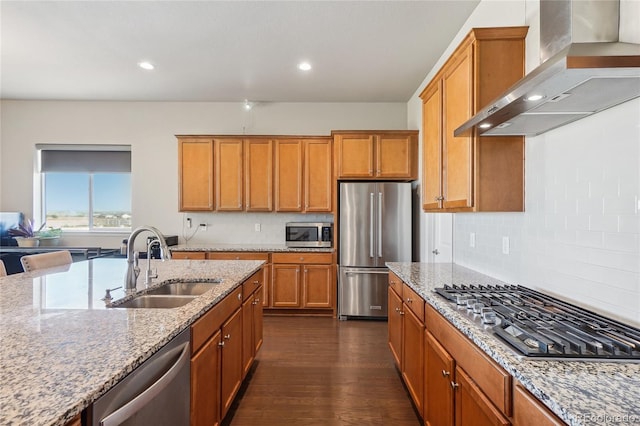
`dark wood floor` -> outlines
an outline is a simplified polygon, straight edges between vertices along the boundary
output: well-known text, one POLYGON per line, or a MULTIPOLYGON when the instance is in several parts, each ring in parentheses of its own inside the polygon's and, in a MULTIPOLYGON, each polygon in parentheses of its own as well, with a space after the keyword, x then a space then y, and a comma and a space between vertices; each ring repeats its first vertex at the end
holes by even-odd
POLYGON ((253 369, 223 424, 235 426, 252 425, 368 425, 419 426, 420 422, 393 362, 387 344, 387 323, 380 321, 341 321, 329 318, 287 317, 264 317, 264 343, 253 369))

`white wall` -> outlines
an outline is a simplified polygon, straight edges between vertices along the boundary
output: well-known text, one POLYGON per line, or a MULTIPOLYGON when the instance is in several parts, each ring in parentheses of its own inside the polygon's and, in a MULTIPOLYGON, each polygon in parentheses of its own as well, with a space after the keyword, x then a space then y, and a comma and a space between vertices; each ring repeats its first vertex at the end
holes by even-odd
MULTIPOLYGON (((455 262, 506 281, 540 289, 594 310, 640 325, 640 98, 596 115, 526 140, 525 213, 481 213, 453 214, 453 257, 455 262), (510 238, 510 255, 502 254, 502 236, 510 238), (475 248, 469 247, 469 235, 472 231, 476 236, 475 248)), ((527 38, 527 71, 539 65, 539 4, 537 0, 501 2, 484 0, 478 7, 458 36, 466 34, 469 26, 490 26, 496 24, 492 9, 502 25, 523 25, 521 12, 530 28, 527 38)), ((433 75, 434 69, 409 104, 409 123, 418 119, 420 106, 415 98, 433 75)), ((629 12, 634 10, 629 0, 622 0, 621 5, 622 22, 629 22, 629 12)), ((638 41, 638 28, 631 32, 628 26, 625 30, 626 41, 638 41)), ((425 245, 432 236, 422 233, 421 238, 425 245)), ((431 216, 423 213, 423 220, 431 216)))
MULTIPOLYGON (((0 157, 0 211, 22 211, 29 216, 33 215, 33 193, 35 143, 99 144, 130 144, 132 148, 132 209, 134 226, 146 224, 156 225, 164 234, 182 236, 184 215, 178 212, 177 155, 176 134, 234 134, 329 135, 331 130, 352 129, 406 129, 406 103, 285 103, 257 104, 251 112, 244 112, 241 103, 117 102, 5 101, 1 101, 0 157)), ((206 232, 200 231, 191 242, 233 243, 284 243, 283 223, 303 215, 257 214, 201 213, 194 216, 194 223, 204 222, 211 225, 206 232), (261 223, 262 230, 259 234, 253 231, 255 223, 261 223)), ((67 245, 96 245, 104 247, 118 247, 123 235, 107 236, 95 234, 90 236, 64 237, 63 242, 67 245)), ((305 215, 304 220, 324 219, 326 215, 305 215)), ((183 230, 188 236, 192 230, 183 230)))

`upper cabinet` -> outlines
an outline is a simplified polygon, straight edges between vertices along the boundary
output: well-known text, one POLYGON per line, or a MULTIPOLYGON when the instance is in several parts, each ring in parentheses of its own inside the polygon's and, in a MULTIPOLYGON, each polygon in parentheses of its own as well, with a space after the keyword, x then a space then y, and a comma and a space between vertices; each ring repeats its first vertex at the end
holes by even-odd
POLYGON ((214 209, 213 153, 214 149, 213 139, 209 138, 179 138, 178 142, 179 172, 179 211, 210 211, 214 209))
POLYGON ((274 170, 276 211, 303 212, 331 212, 332 202, 331 138, 315 138, 313 139, 276 139, 275 144, 275 166, 274 170))
POLYGON ((524 211, 524 138, 520 136, 512 137, 479 137, 473 131, 458 138, 453 136, 454 130, 494 98, 524 75, 525 41, 527 27, 506 27, 502 28, 476 28, 471 31, 421 94, 423 105, 422 202, 424 211, 524 211))
POLYGON ((333 132, 334 140, 334 152, 337 170, 337 179, 345 179, 412 180, 417 179, 418 131, 346 131, 344 132, 333 132))
POLYGON ((287 212, 331 212, 333 195, 332 152, 332 139, 328 137, 279 137, 257 136, 253 137, 231 136, 178 136, 179 148, 179 169, 180 211, 243 211, 266 212, 274 211, 287 212))

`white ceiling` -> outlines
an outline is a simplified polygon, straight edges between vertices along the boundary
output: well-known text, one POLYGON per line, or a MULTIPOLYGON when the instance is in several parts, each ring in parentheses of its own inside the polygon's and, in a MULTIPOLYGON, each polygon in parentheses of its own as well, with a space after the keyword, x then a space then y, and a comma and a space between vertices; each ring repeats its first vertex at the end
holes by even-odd
POLYGON ((0 59, 0 97, 6 99, 197 101, 326 102, 404 102, 410 98, 480 0, 366 1, 12 1, 1 0, 0 5, 1 30, 0 59), (136 65, 143 60, 154 62, 156 70, 146 72, 136 65), (310 72, 301 73, 296 66, 303 59, 314 65, 310 72))

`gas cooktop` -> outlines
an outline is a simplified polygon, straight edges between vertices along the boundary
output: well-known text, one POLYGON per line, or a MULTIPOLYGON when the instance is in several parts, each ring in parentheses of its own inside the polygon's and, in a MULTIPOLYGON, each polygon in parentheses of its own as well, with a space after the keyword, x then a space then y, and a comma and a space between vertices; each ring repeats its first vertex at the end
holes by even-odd
POLYGON ((476 321, 493 326, 491 331, 521 353, 530 357, 546 357, 576 359, 631 360, 640 360, 640 329, 635 328, 536 291, 520 286, 468 286, 446 285, 435 290, 438 294, 455 303, 461 309, 466 309, 476 321))

